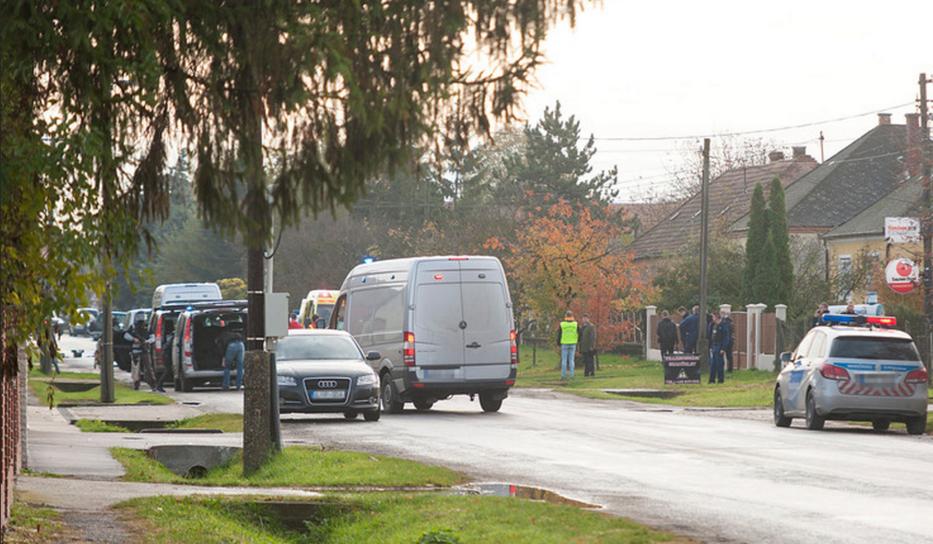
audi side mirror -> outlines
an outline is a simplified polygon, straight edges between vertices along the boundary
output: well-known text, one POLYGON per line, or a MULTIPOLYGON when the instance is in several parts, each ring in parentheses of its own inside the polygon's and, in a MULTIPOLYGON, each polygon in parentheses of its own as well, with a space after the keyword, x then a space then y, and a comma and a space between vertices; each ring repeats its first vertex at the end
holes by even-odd
POLYGON ((367 353, 366 358, 369 361, 376 361, 381 359, 381 354, 378 352, 372 351, 367 353))

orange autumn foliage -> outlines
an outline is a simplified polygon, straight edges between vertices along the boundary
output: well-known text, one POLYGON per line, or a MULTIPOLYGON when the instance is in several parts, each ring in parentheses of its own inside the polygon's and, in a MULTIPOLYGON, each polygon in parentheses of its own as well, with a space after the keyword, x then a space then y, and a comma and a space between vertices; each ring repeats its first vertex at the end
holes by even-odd
POLYGON ((640 308, 649 295, 647 283, 641 278, 634 264, 632 255, 623 245, 629 233, 619 223, 597 217, 588 209, 576 209, 563 201, 549 207, 542 216, 533 219, 529 227, 517 233, 514 242, 494 238, 487 240, 485 248, 503 255, 506 268, 516 291, 513 295, 517 305, 527 307, 542 326, 556 323, 568 308, 577 315, 588 314, 598 328, 601 349, 614 339, 626 325, 609 318, 614 313, 640 308))

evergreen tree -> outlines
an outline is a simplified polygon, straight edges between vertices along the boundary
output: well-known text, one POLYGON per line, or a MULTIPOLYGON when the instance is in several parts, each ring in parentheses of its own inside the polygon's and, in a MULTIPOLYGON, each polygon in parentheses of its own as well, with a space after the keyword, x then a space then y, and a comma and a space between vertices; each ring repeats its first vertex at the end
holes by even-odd
POLYGON ((755 288, 755 279, 768 237, 768 219, 763 187, 759 184, 755 187, 752 197, 749 225, 746 243, 745 265, 742 286, 742 297, 745 304, 761 302, 762 293, 755 288))
POLYGON ((777 291, 780 280, 780 271, 775 248, 774 235, 768 231, 766 240, 761 249, 760 257, 756 264, 755 272, 752 281, 752 292, 755 303, 763 303, 771 306, 782 301, 777 298, 777 291))
POLYGON ((526 202, 533 205, 553 205, 562 199, 573 205, 586 206, 595 203, 605 204, 617 195, 617 168, 592 174, 593 169, 590 163, 596 152, 595 142, 592 135, 582 142, 579 122, 574 116, 564 117, 558 101, 553 109, 546 107, 542 118, 534 127, 525 127, 525 145, 506 157, 503 165, 508 183, 498 186, 498 199, 515 205, 526 202))
POLYGON ((790 242, 787 224, 784 189, 779 179, 775 177, 771 182, 768 199, 769 215, 769 230, 773 240, 776 260, 779 272, 778 279, 774 294, 775 303, 787 304, 791 297, 794 283, 794 272, 790 249, 790 242))

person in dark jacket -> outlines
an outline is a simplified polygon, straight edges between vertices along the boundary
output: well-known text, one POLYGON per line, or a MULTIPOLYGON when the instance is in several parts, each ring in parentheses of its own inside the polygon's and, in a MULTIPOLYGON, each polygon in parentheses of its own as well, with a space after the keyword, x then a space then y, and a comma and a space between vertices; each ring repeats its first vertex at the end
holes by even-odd
POLYGON ((585 368, 584 372, 584 376, 595 376, 595 357, 597 350, 596 327, 590 320, 589 316, 584 314, 581 321, 582 325, 580 331, 580 335, 578 347, 582 355, 585 368))
POLYGON ((657 327, 657 334, 658 342, 662 356, 672 355, 674 351, 674 347, 677 341, 677 327, 671 319, 668 311, 664 310, 661 314, 661 318, 657 327))
POLYGON ((729 333, 728 336, 729 342, 723 345, 723 349, 725 357, 727 372, 731 373, 734 369, 733 355, 734 341, 734 328, 730 313, 723 311, 721 314, 722 325, 728 328, 729 333))
POLYGON ((732 342, 731 332, 728 326, 724 325, 718 312, 712 315, 712 320, 709 339, 710 343, 710 368, 709 383, 724 383, 724 359, 723 361, 724 346, 732 342))
POLYGON ((699 330, 699 306, 694 306, 692 313, 683 320, 680 325, 680 332, 684 353, 689 354, 695 354, 699 330))
POLYGON ((827 303, 823 302, 819 306, 815 312, 813 317, 811 321, 811 328, 818 326, 822 324, 822 316, 829 313, 829 308, 827 303))

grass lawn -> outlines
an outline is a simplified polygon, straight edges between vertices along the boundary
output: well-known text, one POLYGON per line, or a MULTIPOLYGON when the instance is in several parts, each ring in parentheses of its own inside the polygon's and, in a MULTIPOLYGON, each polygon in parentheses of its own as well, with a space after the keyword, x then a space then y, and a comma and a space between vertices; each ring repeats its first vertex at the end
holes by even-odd
POLYGON ((392 457, 355 452, 316 449, 304 447, 286 447, 261 469, 247 478, 242 475, 242 463, 239 454, 227 465, 211 469, 204 478, 188 479, 176 475, 140 450, 113 448, 111 452, 115 459, 122 463, 126 471, 123 479, 129 481, 179 483, 220 486, 310 487, 349 486, 448 486, 464 482, 463 475, 445 468, 392 457))
POLYGON ((606 399, 624 399, 650 403, 702 407, 771 407, 775 374, 750 369, 726 374, 726 383, 721 385, 706 385, 704 376, 702 385, 664 385, 661 363, 611 354, 600 354, 600 368, 595 377, 583 378, 583 368, 577 368, 575 380, 565 383, 560 382, 559 356, 555 349, 539 348, 537 352, 537 364, 532 368, 530 348, 525 346, 522 353, 516 387, 543 387, 591 398, 606 399), (681 395, 668 399, 627 397, 606 393, 602 389, 653 389, 679 391, 681 395))
MULTIPOLYGON (((55 388, 53 384, 56 379, 69 380, 99 380, 99 375, 92 373, 66 372, 53 375, 45 375, 33 368, 28 381, 29 387, 34 394, 43 404, 48 404, 49 390, 51 384, 53 406, 64 403, 73 404, 98 404, 100 399, 100 389, 98 385, 86 391, 76 392, 66 392, 55 388)), ((114 388, 115 404, 151 404, 156 405, 171 404, 175 401, 164 395, 141 390, 136 390, 115 381, 114 388)))
POLYGON ((454 496, 432 493, 389 494, 367 494, 326 497, 317 517, 306 522, 306 528, 284 525, 272 509, 260 503, 234 498, 157 497, 131 500, 117 507, 131 511, 152 528, 138 533, 148 543, 214 543, 229 542, 349 544, 376 542, 383 544, 470 544, 474 543, 553 544, 688 542, 673 535, 653 530, 627 520, 573 507, 504 497, 454 496))
POLYGON ((243 416, 239 414, 227 413, 209 413, 203 415, 181 420, 172 425, 171 428, 184 429, 215 429, 220 430, 226 433, 238 433, 243 431, 243 416))
POLYGON ((17 498, 12 505, 12 511, 8 526, 0 539, 4 542, 10 544, 28 543, 33 544, 55 543, 65 541, 64 527, 60 521, 58 512, 52 509, 30 505, 17 498))
MULTIPOLYGON (((242 432, 242 416, 238 414, 224 413, 211 413, 181 420, 168 425, 168 428, 179 429, 216 429, 225 432, 242 432)), ((99 420, 79 419, 73 424, 84 432, 132 432, 130 429, 117 424, 111 424, 99 420)))

